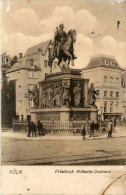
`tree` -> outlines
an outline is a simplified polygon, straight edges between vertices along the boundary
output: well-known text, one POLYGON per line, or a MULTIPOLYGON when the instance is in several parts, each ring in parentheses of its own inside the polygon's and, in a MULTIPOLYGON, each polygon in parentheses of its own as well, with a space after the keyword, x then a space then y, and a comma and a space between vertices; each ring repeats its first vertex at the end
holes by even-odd
POLYGON ((12 125, 13 118, 16 116, 16 107, 15 90, 15 79, 14 81, 10 81, 8 84, 6 76, 6 74, 3 79, 3 82, 1 94, 1 118, 2 126, 8 126, 12 125))

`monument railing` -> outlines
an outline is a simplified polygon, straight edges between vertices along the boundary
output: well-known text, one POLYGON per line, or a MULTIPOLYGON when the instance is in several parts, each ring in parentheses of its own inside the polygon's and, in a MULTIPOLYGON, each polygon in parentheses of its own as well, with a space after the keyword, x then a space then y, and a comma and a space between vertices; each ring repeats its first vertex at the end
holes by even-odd
POLYGON ((28 131, 28 121, 25 121, 13 120, 13 128, 15 132, 16 130, 19 131, 23 130, 28 131))
MULTIPOLYGON (((82 126, 87 122, 81 121, 58 121, 52 120, 53 121, 44 120, 40 121, 42 122, 43 127, 45 134, 51 134, 49 133, 54 134, 71 133, 75 134, 73 133, 81 133, 82 126)), ((24 121, 14 120, 13 123, 13 129, 18 131, 22 131, 23 130, 28 131, 28 121, 24 121)), ((37 121, 35 124, 37 125, 37 121)))
POLYGON ((53 134, 57 134, 57 133, 59 134, 62 133, 60 134, 65 133, 72 133, 73 131, 73 125, 71 121, 53 121, 53 134))
MULTIPOLYGON (((82 126, 84 125, 86 130, 86 134, 89 134, 90 132, 90 121, 78 121, 74 120, 70 121, 64 121, 48 120, 42 120, 43 129, 45 134, 76 134, 80 134, 82 130, 82 126)), ((28 121, 22 121, 14 120, 13 123, 13 129, 19 131, 28 131, 28 121)), ((107 123, 106 122, 102 122, 101 124, 100 122, 100 132, 102 132, 106 131, 107 125, 107 123)), ((37 121, 35 124, 37 125, 37 121)))

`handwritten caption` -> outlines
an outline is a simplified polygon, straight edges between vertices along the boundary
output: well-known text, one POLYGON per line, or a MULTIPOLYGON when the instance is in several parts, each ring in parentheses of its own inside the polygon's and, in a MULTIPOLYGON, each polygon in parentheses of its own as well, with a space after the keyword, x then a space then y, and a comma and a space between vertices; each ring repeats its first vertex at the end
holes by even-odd
POLYGON ((102 174, 100 173, 105 174, 103 173, 108 174, 112 173, 111 172, 111 170, 95 170, 97 169, 93 170, 78 170, 80 169, 74 170, 62 170, 56 169, 55 172, 57 174, 63 174, 61 173, 65 174, 63 173, 67 174, 71 174, 75 173, 80 174, 82 173, 87 174, 93 174, 91 173, 98 174, 102 174))

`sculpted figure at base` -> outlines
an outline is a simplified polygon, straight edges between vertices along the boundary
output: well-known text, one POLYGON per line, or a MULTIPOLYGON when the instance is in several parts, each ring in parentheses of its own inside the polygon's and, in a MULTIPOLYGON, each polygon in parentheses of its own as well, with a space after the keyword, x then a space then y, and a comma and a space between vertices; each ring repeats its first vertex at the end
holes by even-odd
POLYGON ((49 108, 54 107, 60 107, 62 104, 62 88, 58 83, 57 85, 51 86, 48 85, 43 88, 40 101, 41 101, 40 103, 40 107, 46 108, 44 107, 51 107, 49 108))
POLYGON ((78 85, 73 89, 74 99, 74 104, 76 107, 80 106, 81 100, 81 91, 80 84, 76 84, 78 85))
POLYGON ((96 92, 94 88, 94 84, 92 83, 89 89, 88 94, 89 101, 89 105, 95 105, 96 99, 96 92))
POLYGON ((70 105, 71 98, 70 93, 70 85, 66 82, 67 83, 63 83, 63 90, 62 88, 63 92, 63 105, 68 105, 66 106, 70 105))
MULTIPOLYGON (((67 32, 69 33, 67 33, 63 30, 65 25, 61 24, 60 23, 59 28, 56 28, 55 37, 54 35, 53 47, 52 45, 52 41, 50 44, 49 53, 49 57, 48 62, 50 66, 52 66, 54 59, 56 58, 58 59, 58 63, 59 67, 62 61, 66 62, 67 60, 69 66, 70 63, 71 60, 71 65, 75 66, 74 65, 74 59, 78 58, 74 55, 74 47, 73 45, 76 40, 76 31, 72 29, 67 32)), ((68 69, 69 67, 68 65, 68 69)))

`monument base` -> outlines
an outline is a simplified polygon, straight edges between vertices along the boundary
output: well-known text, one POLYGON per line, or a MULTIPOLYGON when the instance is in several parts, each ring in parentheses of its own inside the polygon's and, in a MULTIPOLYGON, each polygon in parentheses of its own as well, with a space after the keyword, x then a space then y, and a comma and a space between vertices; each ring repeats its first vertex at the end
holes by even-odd
POLYGON ((69 121, 73 120, 80 121, 88 121, 86 120, 93 121, 97 121, 97 108, 95 107, 80 108, 70 107, 61 107, 59 108, 50 108, 36 109, 32 109, 31 114, 31 120, 35 122, 39 120, 42 121, 53 121, 51 120, 60 121, 69 121))
POLYGON ((96 106, 89 105, 88 100, 88 84, 89 80, 87 79, 83 79, 82 80, 80 71, 75 69, 69 70, 68 71, 67 69, 62 72, 51 74, 47 76, 45 80, 39 83, 39 106, 38 104, 36 108, 31 109, 31 120, 35 122, 39 120, 44 124, 44 128, 47 129, 59 131, 62 129, 62 131, 73 131, 70 129, 82 128, 82 125, 86 124, 87 121, 91 122, 92 121, 97 121, 97 111, 98 111, 96 106))

